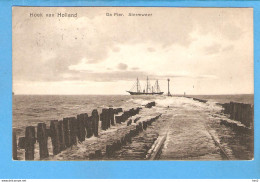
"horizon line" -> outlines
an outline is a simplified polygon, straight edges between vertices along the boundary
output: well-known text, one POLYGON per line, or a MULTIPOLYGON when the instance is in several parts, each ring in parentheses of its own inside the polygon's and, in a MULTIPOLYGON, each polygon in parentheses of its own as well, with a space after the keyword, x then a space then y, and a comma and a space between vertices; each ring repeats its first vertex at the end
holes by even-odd
MULTIPOLYGON (((33 95, 37 96, 37 95, 41 96, 45 95, 43 96, 55 96, 53 95, 58 96, 75 96, 94 95, 92 96, 97 95, 105 95, 109 96, 113 95, 114 96, 118 95, 123 96, 132 96, 128 94, 15 94, 14 92, 14 96, 23 95, 23 96, 28 95, 33 95)), ((228 93, 226 94, 185 94, 185 96, 200 95, 204 95, 202 96, 210 95, 208 96, 213 95, 254 95, 254 93, 242 93, 234 94, 228 93)), ((184 94, 174 94, 171 96, 184 96, 184 94)), ((167 94, 163 94, 165 95, 161 95, 163 96, 167 96, 167 94)), ((150 94, 149 96, 151 96, 150 94)))

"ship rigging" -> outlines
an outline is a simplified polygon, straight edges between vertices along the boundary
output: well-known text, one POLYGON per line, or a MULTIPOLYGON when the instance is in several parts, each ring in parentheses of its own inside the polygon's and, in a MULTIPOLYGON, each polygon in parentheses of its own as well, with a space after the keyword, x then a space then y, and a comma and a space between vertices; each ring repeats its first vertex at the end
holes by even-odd
POLYGON ((157 79, 155 82, 155 85, 151 87, 150 82, 147 76, 146 85, 143 90, 142 90, 138 77, 136 81, 130 90, 128 91, 126 91, 132 95, 161 95, 165 92, 161 92, 160 89, 159 83, 157 79))

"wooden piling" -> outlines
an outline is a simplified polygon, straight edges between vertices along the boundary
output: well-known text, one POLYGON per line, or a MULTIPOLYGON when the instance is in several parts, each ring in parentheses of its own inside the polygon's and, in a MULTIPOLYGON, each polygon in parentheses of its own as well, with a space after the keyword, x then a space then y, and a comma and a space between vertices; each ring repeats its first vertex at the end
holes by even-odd
POLYGON ((112 143, 112 147, 110 148, 112 148, 112 152, 116 151, 117 149, 117 141, 115 141, 112 143))
POLYGON ((98 134, 99 121, 99 117, 98 112, 95 108, 92 112, 93 126, 93 130, 94 136, 96 136, 97 138, 98 134))
POLYGON ((120 113, 118 112, 123 112, 123 109, 121 108, 117 108, 117 112, 120 113))
POLYGON ((104 130, 108 129, 108 109, 104 108, 103 110, 102 108, 101 118, 100 116, 101 124, 101 129, 104 130))
POLYGON ((126 139, 124 135, 122 138, 121 136, 121 143, 122 145, 126 145, 126 139))
POLYGON ((127 126, 131 125, 132 123, 132 119, 129 119, 127 122, 127 126))
POLYGON ((246 104, 241 103, 241 108, 240 121, 243 125, 244 124, 246 119, 245 117, 246 105, 246 104))
POLYGON ((96 158, 94 153, 90 153, 88 157, 89 157, 89 160, 94 160, 96 158))
POLYGON ((240 113, 239 103, 235 103, 235 120, 239 121, 239 111, 240 113))
POLYGON ((95 153, 95 157, 96 159, 100 159, 102 156, 102 151, 100 150, 96 150, 95 153))
POLYGON ((130 143, 132 142, 131 137, 131 131, 125 135, 125 140, 130 143))
POLYGON ((248 122, 246 124, 247 127, 253 127, 254 125, 254 105, 251 106, 251 104, 248 109, 248 120, 247 118, 248 122))
POLYGON ((40 159, 43 159, 48 157, 49 156, 48 147, 48 137, 46 133, 46 124, 44 123, 38 123, 37 128, 37 138, 39 145, 40 155, 40 159))
POLYGON ((143 131, 143 126, 141 122, 137 125, 139 125, 139 131, 143 131))
POLYGON ((119 150, 120 150, 122 145, 121 140, 122 139, 116 141, 116 149, 119 150))
POLYGON ((230 119, 234 119, 234 103, 232 102, 230 102, 230 119))
POLYGON ((85 140, 87 125, 87 117, 89 116, 85 113, 86 114, 81 114, 77 115, 77 118, 78 132, 77 134, 79 142, 83 142, 85 140))
POLYGON ((243 112, 242 108, 243 104, 241 103, 237 103, 238 107, 238 111, 237 116, 238 114, 237 120, 241 122, 242 122, 242 112, 243 112))
POLYGON ((65 149, 66 149, 65 138, 64 125, 62 120, 58 121, 59 125, 58 123, 59 127, 59 135, 60 145, 60 149, 61 151, 65 149))
POLYGON ((106 154, 107 156, 111 156, 113 152, 113 150, 112 145, 106 145, 106 154))
POLYGON ((138 117, 134 119, 134 123, 135 123, 142 117, 138 117))
POLYGON ((77 144, 77 140, 78 126, 77 119, 74 117, 70 117, 68 123, 69 121, 69 123, 71 130, 71 145, 75 145, 77 144))
POLYGON ((137 130, 134 129, 130 130, 129 136, 132 137, 134 137, 136 135, 136 131, 137 130))
POLYGON ((147 121, 143 121, 143 129, 146 130, 147 128, 147 121))
POLYGON ((18 147, 21 149, 25 149, 26 142, 26 138, 24 137, 19 137, 18 142, 18 147))
POLYGON ((115 116, 116 123, 121 124, 122 120, 122 115, 117 115, 119 116, 115 116))
POLYGON ((93 125, 94 120, 91 115, 90 117, 86 117, 87 131, 87 138, 89 138, 93 136, 93 127, 94 123, 93 125))
POLYGON ((109 129, 111 125, 111 116, 112 112, 111 114, 109 109, 107 109, 106 116, 106 129, 109 129))
POLYGON ((250 113, 250 117, 249 122, 250 120, 249 126, 253 128, 254 128, 254 106, 253 104, 250 108, 251 112, 250 113))
POLYGON ((69 118, 63 118, 64 133, 65 135, 65 143, 66 147, 70 147, 71 145, 71 129, 69 123, 69 118))
POLYGON ((34 145, 36 141, 35 134, 35 127, 33 126, 28 126, 27 128, 26 126, 25 137, 25 160, 34 160, 34 145))
POLYGON ((109 108, 110 122, 113 127, 115 124, 115 118, 114 117, 115 113, 113 108, 109 108))
POLYGON ((13 129, 12 136, 12 152, 13 160, 18 160, 17 155, 17 140, 16 133, 13 129))
MULTIPOLYGON (((53 149, 53 155, 54 155, 58 154, 61 150, 60 149, 60 141, 59 136, 60 138, 59 128, 59 124, 57 120, 52 120, 50 126, 51 137, 53 149)), ((65 138, 66 140, 66 135, 65 138)))

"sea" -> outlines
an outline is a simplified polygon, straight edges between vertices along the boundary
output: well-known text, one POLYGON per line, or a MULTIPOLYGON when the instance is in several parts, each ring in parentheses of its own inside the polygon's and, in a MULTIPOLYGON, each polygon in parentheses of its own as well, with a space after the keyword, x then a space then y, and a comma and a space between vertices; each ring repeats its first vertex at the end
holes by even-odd
MULTIPOLYGON (((37 126, 38 123, 43 122, 49 125, 51 120, 62 120, 62 118, 76 116, 82 113, 86 113, 91 114, 93 109, 97 109, 100 114, 102 108, 113 107, 121 107, 125 109, 129 108, 138 107, 147 103, 147 102, 155 100, 153 96, 143 96, 121 95, 13 95, 13 117, 12 128, 17 132, 17 137, 24 136, 24 133, 26 126, 37 126)), ((193 97, 207 100, 214 107, 220 107, 215 103, 227 103, 232 101, 237 102, 245 103, 254 104, 254 94, 244 94, 242 95, 189 95, 189 97, 193 97)), ((170 99, 174 99, 174 97, 170 97, 168 101, 166 96, 157 96, 156 101, 165 106, 169 105, 170 99)), ((190 102, 194 102, 191 98, 190 102)))

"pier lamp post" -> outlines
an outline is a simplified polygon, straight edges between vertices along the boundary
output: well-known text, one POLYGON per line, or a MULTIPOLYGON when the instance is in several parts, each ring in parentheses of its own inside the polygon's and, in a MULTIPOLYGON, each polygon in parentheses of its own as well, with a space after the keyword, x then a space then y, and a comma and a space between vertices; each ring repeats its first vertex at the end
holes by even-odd
POLYGON ((172 95, 170 94, 170 90, 169 85, 170 79, 169 78, 167 79, 168 83, 168 96, 172 95))

